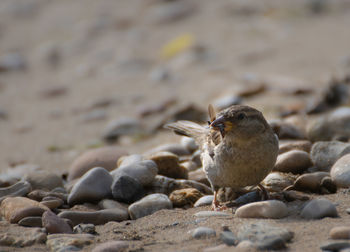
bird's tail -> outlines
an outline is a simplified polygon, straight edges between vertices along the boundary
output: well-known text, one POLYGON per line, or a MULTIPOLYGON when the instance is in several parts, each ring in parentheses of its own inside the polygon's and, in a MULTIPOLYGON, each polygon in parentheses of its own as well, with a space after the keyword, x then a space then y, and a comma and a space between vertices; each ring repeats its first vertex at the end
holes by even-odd
POLYGON ((206 128, 196 123, 189 121, 182 120, 172 123, 171 123, 164 125, 164 128, 170 129, 174 131, 177 134, 186 136, 194 138, 196 140, 198 140, 202 138, 205 134, 207 130, 206 128))

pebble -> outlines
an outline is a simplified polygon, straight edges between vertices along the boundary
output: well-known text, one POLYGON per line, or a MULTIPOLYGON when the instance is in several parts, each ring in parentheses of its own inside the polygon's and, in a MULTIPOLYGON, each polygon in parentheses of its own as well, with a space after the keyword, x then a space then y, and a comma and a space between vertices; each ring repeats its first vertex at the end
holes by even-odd
POLYGON ((153 181, 158 172, 158 167, 156 163, 154 161, 150 160, 146 160, 135 163, 126 165, 122 165, 116 169, 112 171, 111 172, 112 177, 113 175, 114 180, 121 175, 127 175, 136 180, 143 186, 149 186, 153 181))
MULTIPOLYGON (((332 191, 332 188, 325 188, 324 186, 324 182, 323 184, 324 178, 330 178, 330 174, 327 172, 315 172, 313 173, 303 174, 297 178, 294 184, 290 189, 292 190, 296 190, 305 192, 318 193, 322 193, 326 191, 323 189, 328 189, 332 191)), ((328 185, 327 183, 326 186, 328 185)))
POLYGON ((299 139, 303 140, 307 138, 306 137, 304 133, 296 127, 294 125, 281 121, 271 121, 269 123, 272 128, 274 132, 278 137, 280 139, 299 139))
POLYGON ((31 191, 31 185, 26 181, 20 181, 15 184, 8 187, 2 188, 0 188, 0 204, 6 197, 25 196, 31 191))
POLYGON ((215 230, 207 227, 199 227, 193 230, 192 231, 192 237, 196 239, 204 239, 217 236, 215 230))
POLYGON ((300 216, 306 219, 321 219, 325 217, 338 217, 338 213, 336 208, 334 204, 330 201, 326 199, 322 198, 320 199, 316 199, 312 200, 307 203, 306 204, 302 210, 300 216))
POLYGON ((50 210, 45 212, 44 212, 42 216, 42 225, 46 230, 49 234, 62 233, 73 233, 72 229, 63 219, 59 217, 51 211, 50 210))
POLYGON ((32 164, 20 164, 22 165, 17 165, 13 167, 8 168, 6 171, 2 171, 0 175, 0 181, 8 183, 6 184, 8 185, 12 185, 16 183, 20 180, 29 172, 33 172, 39 169, 40 168, 38 165, 32 164))
POLYGON ((343 139, 341 138, 349 139, 350 135, 349 125, 350 119, 350 109, 347 107, 339 107, 331 113, 323 116, 314 121, 309 124, 307 129, 308 139, 313 142, 322 141, 330 141, 338 139, 343 139))
POLYGON ((332 179, 338 187, 342 187, 347 188, 350 186, 350 154, 347 154, 338 159, 332 167, 330 173, 332 179))
POLYGON ((127 135, 135 135, 143 133, 144 131, 142 126, 140 120, 139 120, 135 118, 119 118, 109 122, 105 128, 102 137, 105 141, 109 142, 113 142, 117 141, 119 137, 127 135))
POLYGON ((185 168, 189 171, 189 175, 190 177, 190 172, 196 171, 198 168, 197 164, 194 162, 190 160, 188 161, 181 162, 181 166, 185 168))
POLYGON ((50 200, 45 200, 41 201, 41 205, 42 204, 46 206, 50 209, 51 209, 51 210, 59 207, 63 205, 64 203, 65 202, 61 199, 57 198, 50 200))
POLYGON ((58 198, 65 202, 67 201, 68 195, 67 193, 63 192, 56 192, 53 190, 50 192, 49 192, 42 190, 39 189, 32 191, 26 196, 29 198, 34 200, 39 201, 43 200, 44 198, 51 197, 58 198))
POLYGON ((102 199, 98 204, 98 206, 102 209, 112 209, 116 208, 125 209, 127 212, 128 205, 126 204, 121 203, 117 201, 109 199, 102 199))
POLYGON ((127 166, 138 163, 142 161, 143 161, 143 156, 138 154, 130 154, 132 155, 128 155, 120 157, 117 162, 117 167, 126 166, 127 166))
POLYGON ((114 181, 111 187, 113 198, 117 200, 118 201, 128 203, 132 203, 142 198, 145 194, 145 192, 141 184, 137 180, 132 177, 125 174, 119 174, 114 180, 114 181))
POLYGON ((182 156, 189 155, 191 154, 189 150, 184 146, 180 144, 164 144, 150 150, 145 153, 145 156, 150 156, 153 154, 155 154, 161 152, 169 152, 175 154, 173 155, 182 156))
POLYGON ((220 233, 220 238, 226 245, 230 246, 234 246, 238 244, 238 240, 236 236, 230 231, 224 231, 220 233))
POLYGON ((84 153, 75 159, 70 168, 67 180, 70 181, 74 179, 78 178, 85 174, 86 172, 95 167, 102 167, 109 171, 113 170, 116 166, 116 163, 120 157, 126 155, 126 151, 118 147, 102 147, 95 149, 91 150, 84 153))
POLYGON ((29 216, 31 217, 26 217, 22 219, 18 222, 18 225, 28 227, 40 227, 41 229, 42 225, 42 218, 38 216, 29 216))
POLYGON ((31 216, 42 216, 42 215, 45 211, 46 210, 38 206, 29 206, 31 207, 26 207, 22 209, 20 209, 16 211, 11 215, 11 219, 8 221, 11 223, 17 223, 22 219, 31 216))
POLYGON ((284 248, 286 244, 281 244, 280 239, 285 243, 289 241, 294 237, 294 233, 284 228, 272 226, 264 222, 259 222, 252 224, 245 224, 239 228, 237 236, 240 241, 250 240, 257 248, 261 247, 263 250, 276 249, 277 245, 280 246, 278 249, 284 248), (271 246, 269 249, 267 245, 271 246))
POLYGON ((350 227, 348 226, 339 226, 331 229, 329 234, 331 239, 350 239, 350 227))
POLYGON ((287 173, 290 172, 294 174, 302 173, 303 171, 312 166, 312 162, 310 157, 308 153, 303 151, 297 150, 294 150, 278 155, 277 160, 275 166, 273 170, 287 173))
POLYGON ((186 188, 184 189, 176 190, 171 193, 169 197, 169 198, 172 202, 174 207, 181 207, 188 206, 193 207, 194 203, 200 198, 204 195, 201 192, 194 188, 186 188))
POLYGON ((247 204, 238 208, 235 213, 235 217, 246 218, 261 218, 278 219, 286 217, 288 214, 288 208, 283 202, 275 200, 267 200, 269 201, 256 202, 247 204))
POLYGON ((85 233, 90 234, 96 234, 95 227, 95 225, 93 224, 77 224, 79 225, 74 226, 73 231, 74 233, 81 234, 85 233))
POLYGON ((63 187, 63 182, 61 176, 49 171, 37 171, 29 173, 25 176, 24 180, 28 181, 31 185, 33 190, 36 189, 44 189, 51 190, 57 187, 63 187))
POLYGON ((242 103, 242 98, 238 96, 234 95, 230 94, 232 95, 228 95, 221 97, 220 97, 213 101, 212 103, 214 107, 215 108, 219 111, 220 111, 229 107, 233 105, 238 105, 242 103))
POLYGON ((194 216, 198 218, 209 217, 227 217, 232 215, 229 214, 224 212, 212 211, 201 211, 194 214, 194 216))
POLYGON ((95 167, 87 172, 84 176, 80 178, 78 182, 74 185, 68 197, 68 205, 72 205, 85 202, 93 202, 98 201, 104 198, 108 198, 111 194, 111 186, 113 181, 112 177, 107 170, 101 167, 95 167))
POLYGON ((252 251, 253 252, 253 251, 257 251, 256 247, 253 242, 252 242, 248 240, 244 240, 240 242, 239 243, 236 247, 237 251, 244 251, 248 252, 252 251))
POLYGON ((128 251, 129 246, 128 242, 124 241, 109 241, 101 244, 99 244, 91 251, 94 252, 124 252, 128 251))
POLYGON ((151 155, 150 158, 152 160, 157 164, 158 170, 158 174, 172 178, 179 179, 187 179, 188 177, 188 170, 181 166, 180 167, 178 156, 172 153, 168 152, 158 152, 158 153, 151 155))
POLYGON ((286 188, 287 187, 293 185, 296 177, 293 175, 289 173, 275 172, 270 172, 272 173, 268 174, 262 182, 262 184, 267 190, 271 192, 279 192, 286 188))
POLYGON ((24 57, 19 53, 9 53, 0 57, 0 73, 3 72, 16 71, 25 70, 27 67, 27 63, 24 57))
POLYGON ((205 173, 202 168, 200 168, 194 171, 190 172, 189 171, 188 178, 190 180, 196 181, 203 184, 210 186, 210 184, 207 178, 205 173))
POLYGON ((26 209, 33 207, 40 212, 41 211, 42 211, 40 215, 45 211, 50 209, 38 202, 27 198, 21 197, 11 197, 4 200, 3 200, 0 207, 1 211, 1 215, 8 221, 12 223, 14 223, 14 221, 18 222, 21 219, 30 216, 30 215, 25 216, 23 213, 26 209), (39 210, 36 208, 39 208, 43 210, 39 210), (20 215, 22 218, 19 218, 20 215))
POLYGON ((279 154, 280 154, 293 150, 299 150, 304 151, 308 153, 310 152, 312 145, 312 144, 310 141, 306 140, 295 140, 293 141, 289 141, 280 143, 279 150, 279 154))
POLYGON ((205 196, 204 196, 200 198, 195 202, 194 207, 198 207, 203 206, 211 205, 214 198, 214 196, 212 195, 207 195, 205 196))
POLYGON ((325 171, 329 172, 333 164, 341 157, 349 153, 350 153, 350 144, 336 141, 331 141, 329 142, 317 142, 313 144, 310 155, 313 162, 316 167, 321 171, 325 171))
POLYGON ((129 206, 128 211, 131 218, 132 219, 136 219, 149 215, 153 214, 153 213, 162 209, 171 209, 173 208, 172 203, 166 194, 152 194, 145 197, 129 206))
POLYGON ((198 149, 199 147, 193 138, 185 136, 184 135, 181 139, 181 145, 182 145, 191 153, 192 153, 198 149))
POLYGON ((81 250, 84 246, 85 246, 93 243, 95 238, 93 235, 89 234, 52 234, 47 236, 46 247, 51 251, 75 251, 71 249, 81 250))
POLYGON ((92 212, 80 211, 74 211, 70 210, 68 211, 64 211, 58 214, 59 217, 64 218, 71 220, 74 226, 83 223, 87 224, 102 225, 110 221, 114 221, 118 222, 127 220, 129 217, 127 210, 120 208, 113 208, 115 209, 110 209, 100 210, 92 212))
POLYGON ((350 247, 350 242, 346 240, 341 240, 339 241, 328 241, 324 243, 324 244, 320 246, 320 249, 326 251, 344 251, 342 250, 350 247))

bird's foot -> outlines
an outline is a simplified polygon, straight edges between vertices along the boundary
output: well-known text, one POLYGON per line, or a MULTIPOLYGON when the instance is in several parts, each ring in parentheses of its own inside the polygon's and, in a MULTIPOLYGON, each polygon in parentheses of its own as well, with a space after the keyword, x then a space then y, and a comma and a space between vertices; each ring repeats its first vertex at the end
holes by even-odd
POLYGON ((214 192, 214 198, 212 202, 211 209, 213 211, 222 211, 227 209, 228 208, 224 205, 220 204, 220 203, 217 199, 217 194, 215 190, 214 192))
POLYGON ((258 185, 258 186, 262 194, 262 200, 269 200, 270 198, 269 194, 265 187, 263 185, 259 184, 258 185))

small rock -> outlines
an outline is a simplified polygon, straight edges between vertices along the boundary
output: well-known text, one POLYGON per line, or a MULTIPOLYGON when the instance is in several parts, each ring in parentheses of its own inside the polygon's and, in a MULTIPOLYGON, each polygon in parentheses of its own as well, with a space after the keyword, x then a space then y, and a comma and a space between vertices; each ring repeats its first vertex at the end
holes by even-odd
POLYGON ((162 194, 152 194, 145 197, 129 206, 128 210, 130 215, 131 219, 137 219, 151 214, 162 209, 172 209, 172 203, 168 197, 166 195, 162 194))
POLYGON ((279 121, 275 121, 269 123, 275 133, 278 137, 280 139, 306 139, 306 137, 304 133, 293 125, 285 122, 279 121))
POLYGON ((94 252, 124 252, 128 251, 129 245, 126 241, 110 241, 98 245, 91 251, 94 252))
POLYGON ((277 157, 277 160, 275 166, 273 170, 287 173, 290 172, 294 174, 302 173, 305 170, 311 166, 312 166, 312 162, 308 153, 303 151, 295 150, 293 150, 288 152, 281 154, 277 157))
POLYGON ((0 188, 0 204, 6 197, 25 196, 31 191, 31 185, 26 181, 20 181, 13 185, 8 187, 2 188, 0 188))
POLYGON ((115 178, 111 188, 112 192, 113 198, 119 201, 127 203, 132 203, 140 199, 144 196, 145 193, 143 188, 141 184, 135 179, 127 175, 123 174, 121 174, 115 178))
POLYGON ((188 160, 190 161, 187 161, 181 162, 181 166, 185 168, 190 172, 197 170, 198 168, 197 164, 195 162, 188 160))
POLYGON ((117 177, 118 177, 122 175, 127 175, 134 179, 143 186, 149 186, 153 181, 158 172, 158 168, 156 163, 154 161, 150 160, 146 160, 127 165, 122 165, 116 169, 110 172, 113 177, 115 181, 117 177))
POLYGON ((331 229, 329 234, 331 239, 350 239, 350 227, 346 226, 339 226, 331 229))
POLYGON ((323 178, 330 177, 330 174, 327 172, 313 172, 315 173, 304 174, 298 177, 295 182, 293 186, 289 189, 296 190, 305 192, 318 193, 323 193, 324 191, 322 185, 323 178))
POLYGON ((42 216, 42 226, 46 229, 49 234, 62 233, 72 233, 72 229, 63 219, 59 217, 51 211, 50 210, 45 212, 44 213, 42 216))
POLYGON ((163 144, 148 151, 144 154, 147 156, 161 152, 169 152, 174 154, 175 155, 180 156, 189 155, 191 154, 189 150, 187 148, 180 144, 163 144))
POLYGON ((197 200, 203 196, 203 195, 201 192, 194 188, 185 188, 187 189, 182 189, 173 191, 170 195, 169 198, 172 202, 174 207, 181 207, 188 206, 192 207, 197 200))
POLYGON ((329 241, 320 246, 320 249, 326 251, 343 251, 343 249, 348 248, 350 247, 350 242, 345 240, 343 241, 329 241))
POLYGON ((198 227, 192 231, 192 237, 196 239, 204 239, 217 236, 216 235, 216 231, 210 228, 204 227, 198 227))
POLYGON ((280 144, 279 149, 279 154, 280 154, 293 150, 299 150, 304 151, 308 153, 310 152, 312 145, 312 144, 310 141, 306 140, 295 140, 293 141, 288 141, 280 144))
POLYGON ((227 217, 232 215, 229 214, 224 212, 212 211, 201 211, 194 214, 194 216, 198 218, 213 217, 227 217))
POLYGON ((230 231, 224 231, 220 233, 220 238, 226 245, 230 246, 234 246, 238 244, 238 240, 236 236, 230 231))
POLYGON ((90 234, 96 234, 95 227, 95 225, 91 224, 80 224, 76 225, 73 229, 73 232, 76 233, 81 234, 85 233, 90 234))
POLYGON ((346 154, 337 160, 333 166, 332 166, 330 174, 332 179, 338 187, 342 187, 347 188, 350 186, 350 154, 346 154))
POLYGON ((154 161, 157 165, 158 169, 158 174, 172 178, 179 179, 187 179, 188 177, 188 171, 184 168, 180 166, 178 157, 176 155, 169 152, 160 152, 150 156, 150 159, 154 161))
POLYGON ((13 165, 9 168, 6 170, 1 172, 0 177, 0 181, 6 182, 9 185, 15 184, 16 183, 24 177, 28 172, 32 172, 36 171, 40 168, 38 165, 32 164, 21 164, 17 165, 13 165))
POLYGON ((89 234, 52 234, 47 236, 46 247, 51 251, 72 251, 71 249, 69 250, 67 249, 70 248, 80 249, 85 246, 93 243, 95 238, 93 235, 89 234))
POLYGON ((193 138, 184 136, 181 139, 181 144, 191 153, 192 153, 198 149, 199 147, 193 138))
POLYGON ((204 184, 208 186, 210 186, 210 184, 207 178, 205 173, 202 168, 200 168, 194 171, 190 172, 189 171, 188 179, 191 180, 196 181, 200 183, 204 184))
POLYGON ((18 210, 14 213, 12 215, 10 221, 10 223, 17 223, 22 219, 31 216, 42 216, 42 215, 45 211, 46 210, 41 207, 37 206, 29 206, 31 207, 26 207, 18 210))
POLYGON ((110 122, 107 125, 102 136, 103 139, 108 142, 113 142, 117 141, 119 137, 127 135, 135 135, 139 134, 144 133, 144 131, 143 127, 138 119, 132 118, 120 118, 122 119, 117 119, 110 122))
POLYGON ((212 195, 207 195, 205 196, 204 196, 200 198, 195 202, 194 207, 198 207, 202 206, 211 205, 214 198, 214 196, 212 195))
POLYGON ((22 219, 18 222, 18 225, 28 227, 40 227, 41 229, 42 225, 42 218, 38 216, 29 216, 31 217, 26 217, 22 219))
POLYGON ((268 174, 262 182, 263 185, 268 191, 279 192, 281 191, 287 187, 293 185, 294 182, 296 177, 294 175, 286 173, 278 172, 273 172, 269 174, 268 174))
POLYGON ((237 217, 244 218, 265 218, 278 219, 286 217, 288 214, 288 208, 283 202, 275 200, 267 200, 269 201, 256 202, 247 204, 238 208, 235 213, 236 218, 237 217))
POLYGON ((22 218, 30 216, 31 215, 26 215, 22 213, 27 209, 33 207, 37 210, 42 212, 38 214, 41 215, 45 210, 49 210, 47 207, 36 201, 27 198, 21 197, 11 197, 3 200, 0 207, 1 211, 1 215, 8 221, 12 223, 16 223, 22 218))
POLYGON ((67 194, 65 191, 60 192, 56 192, 53 190, 50 192, 49 192, 42 190, 38 189, 33 191, 28 194, 28 198, 38 201, 40 201, 44 199, 45 198, 51 197, 55 198, 60 199, 64 202, 68 201, 67 200, 68 195, 67 194))
POLYGON ((142 161, 143 161, 143 156, 138 154, 130 154, 132 155, 128 155, 120 157, 117 162, 117 167, 126 166, 127 166, 138 163, 142 161))
POLYGON ((95 167, 102 167, 109 171, 113 170, 116 166, 116 164, 119 158, 127 154, 126 151, 118 147, 101 147, 84 153, 74 160, 69 170, 69 174, 67 180, 70 181, 77 178, 81 177, 83 175, 89 170, 95 167))
POLYGON ((252 242, 248 240, 244 240, 240 242, 239 243, 236 247, 237 251, 247 251, 247 252, 251 251, 255 251, 257 250, 256 247, 253 242, 252 242))
POLYGON ((307 203, 301 212, 301 216, 306 219, 321 219, 325 217, 338 217, 338 213, 336 208, 334 204, 330 201, 326 199, 314 199, 307 203))
POLYGON ((3 72, 16 71, 25 70, 27 67, 27 63, 24 57, 19 53, 9 53, 0 57, 0 73, 3 72))
POLYGON ((77 211, 65 211, 58 214, 59 217, 64 218, 71 220, 74 226, 83 223, 87 224, 102 225, 110 221, 114 221, 118 222, 126 220, 129 218, 128 212, 124 209, 116 208, 112 209, 108 209, 91 212, 77 211))
POLYGON ((98 203, 98 206, 103 209, 111 209, 118 208, 127 210, 128 206, 129 205, 118 202, 114 200, 108 199, 104 199, 98 203))
POLYGON ((310 155, 312 160, 314 164, 320 171, 324 171, 329 172, 333 164, 341 157, 349 153, 350 153, 350 144, 348 143, 344 143, 336 141, 331 141, 329 142, 317 142, 313 144, 310 155))
POLYGON ((228 95, 221 97, 213 101, 213 103, 212 103, 214 107, 215 108, 219 111, 220 111, 229 107, 233 105, 238 105, 242 103, 242 98, 238 96, 234 95, 228 95))
POLYGON ((89 171, 81 178, 79 180, 73 187, 68 197, 68 204, 73 205, 78 203, 87 202, 93 202, 98 201, 111 195, 111 186, 113 181, 112 177, 107 170, 101 167, 95 167, 89 171))
POLYGON ((50 209, 51 209, 51 210, 59 207, 63 205, 64 203, 64 201, 63 200, 59 198, 54 198, 56 199, 49 200, 45 200, 41 201, 41 205, 42 204, 46 206, 50 209))
POLYGON ((259 243, 257 246, 258 250, 268 250, 266 251, 273 250, 278 250, 285 249, 286 247, 285 242, 282 238, 276 237, 267 237, 266 239, 260 242, 259 243))
POLYGON ((51 190, 57 187, 61 187, 63 186, 63 182, 61 176, 56 174, 52 172, 41 170, 43 171, 37 171, 29 173, 29 174, 23 179, 27 181, 31 184, 33 190, 36 189, 44 189, 51 190))

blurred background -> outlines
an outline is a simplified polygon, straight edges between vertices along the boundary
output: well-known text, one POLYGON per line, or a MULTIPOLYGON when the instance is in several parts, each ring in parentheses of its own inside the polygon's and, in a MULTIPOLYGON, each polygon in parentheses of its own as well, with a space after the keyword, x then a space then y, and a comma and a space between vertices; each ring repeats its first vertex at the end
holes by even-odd
POLYGON ((23 164, 36 166, 53 171, 66 172, 73 159, 85 150, 109 144, 121 145, 130 153, 142 153, 160 144, 179 141, 178 137, 160 128, 165 122, 178 119, 188 119, 205 122, 208 103, 213 103, 218 110, 232 104, 241 103, 254 106, 263 111, 268 119, 273 119, 291 111, 306 109, 309 103, 327 87, 332 78, 341 78, 350 71, 350 2, 346 0, 296 0, 292 1, 264 0, 107 0, 59 0, 55 1, 39 0, 0 0, 0 172, 23 164))

